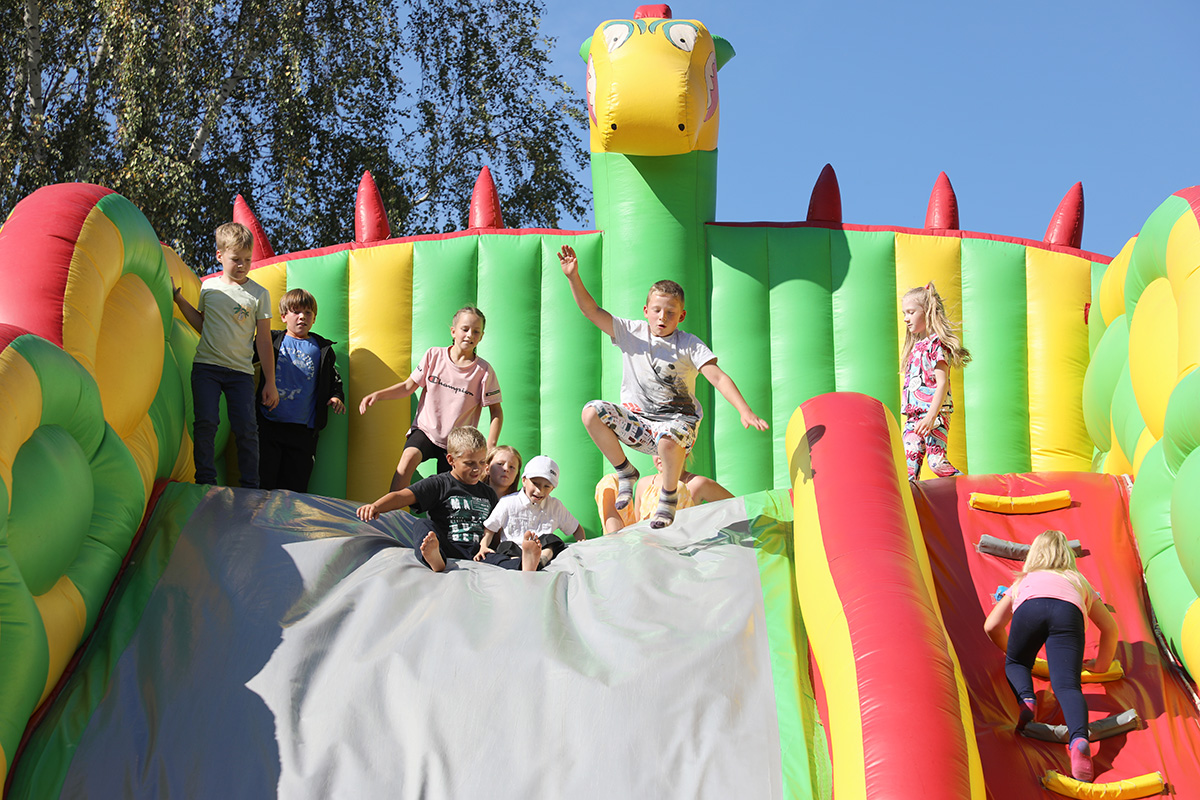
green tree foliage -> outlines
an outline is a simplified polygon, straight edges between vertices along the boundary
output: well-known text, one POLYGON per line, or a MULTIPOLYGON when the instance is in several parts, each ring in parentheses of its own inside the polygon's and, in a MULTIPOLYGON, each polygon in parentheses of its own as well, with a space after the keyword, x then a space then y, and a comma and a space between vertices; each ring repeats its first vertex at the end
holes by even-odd
POLYGON ((586 127, 582 104, 560 77, 549 74, 551 40, 538 34, 542 0, 331 0, 161 2, 156 0, 0 0, 0 89, 4 102, 0 127, 0 168, 12 177, 0 190, 0 214, 42 184, 85 180, 118 190, 145 211, 159 235, 199 270, 211 261, 211 231, 231 216, 233 196, 243 193, 281 253, 352 239, 354 199, 361 172, 369 168, 381 190, 395 236, 464 228, 472 186, 481 166, 488 164, 497 183, 507 226, 557 226, 564 216, 583 216, 587 195, 576 178, 587 162, 578 135, 586 127))

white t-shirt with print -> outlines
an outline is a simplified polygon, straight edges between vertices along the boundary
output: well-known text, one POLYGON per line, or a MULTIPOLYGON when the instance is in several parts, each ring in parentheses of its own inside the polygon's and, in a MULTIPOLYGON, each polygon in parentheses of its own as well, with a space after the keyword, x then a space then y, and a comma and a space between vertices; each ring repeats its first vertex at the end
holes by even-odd
POLYGON ((696 377, 701 367, 717 358, 704 342, 694 335, 677 329, 667 337, 651 336, 646 320, 630 320, 613 316, 614 342, 622 352, 621 404, 651 420, 688 416, 699 420, 704 413, 695 393, 696 377))
POLYGON ((258 319, 272 319, 270 296, 267 290, 252 280, 239 284, 214 277, 202 283, 197 309, 205 317, 194 362, 219 366, 247 374, 254 374, 253 358, 258 319))

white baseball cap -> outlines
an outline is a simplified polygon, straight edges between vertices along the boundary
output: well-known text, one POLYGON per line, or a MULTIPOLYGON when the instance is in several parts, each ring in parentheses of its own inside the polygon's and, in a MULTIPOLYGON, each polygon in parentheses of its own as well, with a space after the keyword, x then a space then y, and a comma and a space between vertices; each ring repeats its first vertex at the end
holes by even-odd
POLYGON ((543 478, 549 481, 553 487, 557 487, 559 480, 559 468, 556 462, 547 456, 543 455, 539 455, 529 460, 524 470, 524 477, 531 479, 537 477, 543 478))

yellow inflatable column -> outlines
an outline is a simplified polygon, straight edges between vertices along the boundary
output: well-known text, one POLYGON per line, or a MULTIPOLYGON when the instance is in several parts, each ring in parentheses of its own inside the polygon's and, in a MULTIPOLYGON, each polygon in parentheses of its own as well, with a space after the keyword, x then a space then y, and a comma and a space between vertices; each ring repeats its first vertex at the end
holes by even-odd
MULTIPOLYGON (((937 236, 896 233, 896 250, 897 314, 899 324, 899 342, 902 349, 905 338, 905 326, 900 307, 901 299, 906 291, 933 281, 948 316, 954 324, 959 326, 965 347, 970 348, 967 333, 961 330, 962 316, 961 240, 956 236, 937 236)), ((954 407, 949 423, 948 457, 951 464, 964 473, 968 472, 965 431, 966 425, 962 368, 950 369, 950 384, 954 407)), ((927 467, 923 467, 921 477, 932 477, 927 467)), ((900 366, 897 352, 897 371, 900 366)))
POLYGON ((1087 434, 1082 407, 1083 382, 1089 359, 1088 332, 1083 310, 1090 300, 1091 284, 1090 263, 1074 256, 1033 247, 1026 247, 1026 273, 1028 313, 1027 329, 1029 386, 1041 388, 1030 396, 1030 437, 1031 463, 1034 471, 1070 470, 1090 470, 1093 446, 1087 434))
POLYGON ((388 491, 390 472, 378 468, 379 463, 395 466, 401 454, 405 435, 411 419, 412 398, 379 404, 364 415, 359 415, 358 406, 365 395, 405 380, 412 370, 412 286, 413 246, 410 242, 352 250, 349 256, 349 369, 342 370, 349 416, 349 450, 352 455, 347 466, 347 498, 368 502, 388 491))

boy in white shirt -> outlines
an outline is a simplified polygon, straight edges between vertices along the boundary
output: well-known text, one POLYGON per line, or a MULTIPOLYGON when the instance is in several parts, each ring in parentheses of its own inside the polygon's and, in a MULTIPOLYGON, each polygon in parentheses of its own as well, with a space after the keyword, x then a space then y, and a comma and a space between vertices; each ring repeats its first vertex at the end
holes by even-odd
POLYGON ((197 308, 185 300, 178 285, 173 287, 174 302, 188 322, 200 335, 191 372, 194 416, 193 439, 196 484, 216 484, 215 439, 220 416, 219 401, 224 393, 230 425, 235 436, 241 487, 259 488, 259 449, 255 396, 253 354, 257 351, 263 374, 262 406, 272 410, 279 404, 270 329, 271 312, 269 292, 249 278, 254 235, 240 223, 226 223, 215 229, 216 256, 223 269, 220 275, 203 282, 197 308))
POLYGON ((662 458, 662 482, 657 508, 650 520, 651 528, 661 528, 673 523, 678 500, 677 486, 686 457, 695 441, 703 410, 695 395, 695 376, 702 375, 738 410, 743 427, 765 431, 769 425, 752 411, 733 381, 717 364, 717 357, 698 336, 676 329, 686 316, 683 287, 671 280, 660 280, 651 286, 643 310, 645 321, 617 318, 599 306, 583 284, 574 249, 564 244, 559 254, 560 265, 568 280, 573 297, 584 316, 612 339, 622 353, 621 404, 596 399, 586 404, 581 417, 592 439, 616 471, 618 486, 615 508, 619 511, 630 504, 639 473, 625 457, 622 445, 662 458))
POLYGON ((576 542, 584 540, 584 529, 560 501, 549 496, 559 483, 559 468, 554 460, 542 454, 530 460, 524 471, 521 491, 502 497, 484 524, 485 531, 476 560, 512 569, 516 568, 516 559, 520 558, 522 571, 532 571, 543 567, 566 546, 555 530, 572 535, 576 542), (504 539, 494 550, 492 546, 500 533, 504 539))

